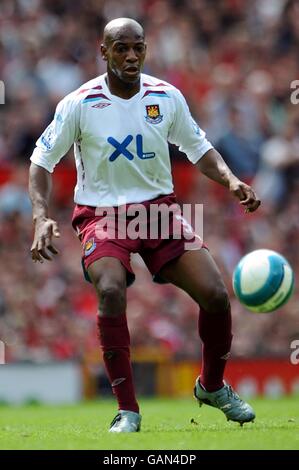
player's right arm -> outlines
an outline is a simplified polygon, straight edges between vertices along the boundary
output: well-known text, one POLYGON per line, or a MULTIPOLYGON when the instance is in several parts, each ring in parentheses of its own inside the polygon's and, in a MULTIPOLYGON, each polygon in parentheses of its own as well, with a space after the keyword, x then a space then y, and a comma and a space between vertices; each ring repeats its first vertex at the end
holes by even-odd
POLYGON ((48 208, 52 183, 52 178, 50 173, 45 169, 31 162, 29 173, 29 193, 32 204, 32 210, 34 229, 34 238, 31 249, 31 255, 34 262, 38 261, 42 263, 43 259, 52 260, 51 254, 58 254, 58 251, 53 244, 52 237, 59 237, 60 235, 57 222, 48 216, 48 208))
POLYGON ((78 139, 80 133, 79 118, 80 108, 72 93, 59 103, 53 120, 38 140, 34 151, 31 157, 31 164, 29 172, 29 193, 32 204, 32 210, 34 229, 34 238, 31 250, 31 255, 34 262, 38 261, 42 263, 44 259, 48 260, 52 260, 52 255, 56 255, 58 251, 53 244, 53 237, 59 237, 59 231, 57 222, 49 217, 48 211, 52 182, 52 178, 51 174, 54 170, 55 166, 68 151, 73 143, 78 139))

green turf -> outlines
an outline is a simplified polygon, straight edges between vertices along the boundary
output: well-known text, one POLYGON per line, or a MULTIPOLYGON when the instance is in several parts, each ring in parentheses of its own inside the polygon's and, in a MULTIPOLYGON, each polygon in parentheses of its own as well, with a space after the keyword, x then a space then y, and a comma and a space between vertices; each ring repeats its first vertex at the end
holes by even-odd
POLYGON ((148 399, 141 399, 143 420, 141 433, 115 435, 107 433, 107 429, 115 413, 115 405, 111 400, 85 403, 72 406, 55 406, 31 405, 16 407, 0 406, 0 449, 105 449, 109 450, 120 449, 232 449, 299 449, 299 410, 298 397, 274 400, 264 399, 250 400, 256 411, 257 417, 254 423, 245 424, 242 428, 237 423, 227 422, 223 414, 218 410, 205 406, 200 409, 194 400, 148 399))

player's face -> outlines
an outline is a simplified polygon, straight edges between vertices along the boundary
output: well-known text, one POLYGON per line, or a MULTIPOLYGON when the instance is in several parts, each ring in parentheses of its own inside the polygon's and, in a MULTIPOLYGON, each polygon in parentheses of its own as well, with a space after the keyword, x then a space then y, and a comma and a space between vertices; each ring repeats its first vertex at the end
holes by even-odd
POLYGON ((145 59, 146 51, 146 45, 143 38, 139 37, 138 38, 126 37, 114 40, 108 47, 102 47, 102 52, 104 60, 106 60, 108 64, 108 68, 123 82, 132 84, 139 81, 142 67, 145 59))

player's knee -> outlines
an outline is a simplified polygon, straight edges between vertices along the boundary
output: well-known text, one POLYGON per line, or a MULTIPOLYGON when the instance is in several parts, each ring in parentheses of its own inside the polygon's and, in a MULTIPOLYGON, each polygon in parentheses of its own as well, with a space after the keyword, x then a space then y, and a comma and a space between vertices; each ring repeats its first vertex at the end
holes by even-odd
POLYGON ((219 286, 216 290, 215 289, 209 298, 210 299, 206 302, 205 309, 207 311, 213 313, 218 313, 227 311, 229 307, 230 303, 228 294, 227 290, 225 286, 219 286))
POLYGON ((99 314, 102 316, 116 316, 124 314, 126 309, 126 302, 125 287, 120 283, 113 281, 114 282, 107 283, 103 286, 99 285, 97 291, 98 289, 99 301, 99 314))

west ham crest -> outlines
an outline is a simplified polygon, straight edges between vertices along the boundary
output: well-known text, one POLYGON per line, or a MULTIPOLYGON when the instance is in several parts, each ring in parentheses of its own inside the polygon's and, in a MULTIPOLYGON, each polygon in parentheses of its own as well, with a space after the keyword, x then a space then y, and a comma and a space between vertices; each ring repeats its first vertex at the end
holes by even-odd
POLYGON ((160 114, 160 112, 159 105, 155 105, 147 105, 146 108, 146 115, 145 117, 146 121, 152 124, 159 124, 163 119, 163 115, 160 114))

